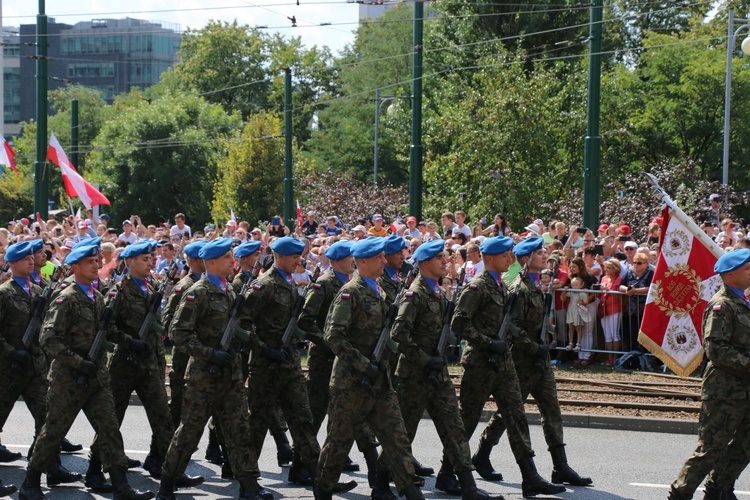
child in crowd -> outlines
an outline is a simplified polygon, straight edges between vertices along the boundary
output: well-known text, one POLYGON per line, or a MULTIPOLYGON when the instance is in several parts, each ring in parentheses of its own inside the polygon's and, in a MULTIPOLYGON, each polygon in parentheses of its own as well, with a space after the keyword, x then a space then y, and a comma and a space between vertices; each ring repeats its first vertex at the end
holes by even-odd
MULTIPOLYGON (((581 348, 581 342, 582 335, 586 326, 591 320, 588 308, 589 294, 584 291, 569 291, 564 293, 569 300, 567 311, 566 320, 568 327, 568 344, 565 350, 579 352, 581 348)), ((575 290, 579 290, 583 289, 584 283, 581 278, 576 277, 571 280, 571 288, 575 290)))
POLYGON ((294 273, 292 273, 292 278, 296 284, 298 293, 300 296, 304 295, 305 289, 310 282, 312 275, 306 268, 306 264, 307 264, 305 259, 300 259, 300 264, 296 268, 294 273))

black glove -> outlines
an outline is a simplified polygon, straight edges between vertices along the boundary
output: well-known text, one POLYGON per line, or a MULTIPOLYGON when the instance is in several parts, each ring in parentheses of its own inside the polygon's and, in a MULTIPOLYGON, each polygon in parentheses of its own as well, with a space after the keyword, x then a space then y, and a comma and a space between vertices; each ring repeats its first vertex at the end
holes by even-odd
POLYGON ((88 377, 94 377, 98 369, 96 365, 92 362, 88 360, 82 360, 77 370, 82 373, 88 377))
POLYGON ((23 348, 17 348, 12 350, 9 354, 10 361, 19 365, 25 365, 31 362, 31 358, 29 352, 23 348))
POLYGON ((496 353, 501 354, 505 354, 508 350, 508 346, 506 341, 502 339, 492 339, 490 345, 490 350, 496 353))
POLYGON ((231 364, 233 358, 232 354, 226 351, 214 349, 211 354, 209 361, 213 364, 219 366, 227 366, 231 364))
POLYGON ((443 357, 438 356, 432 356, 427 360, 426 365, 427 370, 432 371, 442 371, 445 365, 443 357))
POLYGON ((261 352, 261 356, 266 359, 272 361, 280 363, 284 363, 288 362, 288 357, 286 353, 283 349, 270 348, 266 347, 261 352))
POLYGON ((541 358, 545 358, 548 356, 549 352, 549 346, 546 344, 539 344, 538 347, 537 357, 541 358))
POLYGON ((148 347, 147 343, 140 339, 136 338, 132 338, 127 340, 126 344, 130 350, 140 353, 142 353, 146 351, 148 347))
POLYGON ((375 384, 379 375, 380 371, 379 365, 373 362, 370 362, 366 368, 364 373, 366 377, 370 380, 371 384, 375 384))

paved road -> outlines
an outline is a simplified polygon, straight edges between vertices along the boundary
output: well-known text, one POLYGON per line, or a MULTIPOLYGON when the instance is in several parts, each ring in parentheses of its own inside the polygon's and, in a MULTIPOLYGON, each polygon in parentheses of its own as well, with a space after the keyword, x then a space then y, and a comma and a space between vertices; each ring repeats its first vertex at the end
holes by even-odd
MULTIPOLYGON (((613 500, 618 499, 650 500, 666 498, 668 486, 696 444, 696 436, 684 435, 577 428, 568 428, 566 432, 568 455, 572 465, 580 471, 593 477, 595 481, 592 488, 571 488, 556 498, 613 500)), ((188 473, 205 475, 208 481, 197 490, 180 490, 179 498, 236 498, 238 491, 237 483, 221 480, 219 468, 202 459, 208 435, 204 432, 200 451, 195 454, 188 473)), ((480 487, 510 499, 521 499, 520 474, 505 440, 493 451, 492 462, 505 476, 505 482, 496 484, 478 480, 480 487)), ((312 498, 312 491, 285 485, 286 471, 276 466, 274 441, 268 436, 260 464, 263 476, 261 484, 286 498, 312 498)), ((136 403, 130 407, 123 424, 123 432, 126 450, 130 457, 144 460, 151 437, 146 417, 141 406, 136 403)), ((12 450, 25 452, 30 444, 33 431, 33 422, 25 406, 19 402, 2 432, 2 442, 12 450)), ((415 447, 415 455, 424 463, 439 469, 441 449, 437 435, 429 420, 422 420, 415 447)), ((531 427, 532 443, 538 455, 537 464, 540 473, 548 477, 551 470, 551 460, 546 452, 541 428, 536 425, 531 427)), ((45 490, 51 499, 108 498, 90 494, 80 485, 45 490)), ((93 436, 91 428, 81 413, 69 435, 71 441, 88 446, 93 436)), ((0 465, 0 475, 5 483, 21 484, 26 461, 0 465)), ((158 482, 144 475, 144 471, 137 469, 128 474, 131 484, 141 489, 158 490, 158 482)), ((360 486, 343 497, 351 499, 367 499, 370 493, 364 472, 351 474, 360 486)), ((71 470, 84 473, 87 465, 85 452, 63 457, 64 464, 71 470)), ((737 483, 738 496, 750 498, 750 477, 745 473, 737 483)), ((425 493, 427 498, 448 498, 443 492, 433 491, 434 478, 427 478, 425 493)), ((365 467, 361 454, 355 450, 351 456, 365 467)), ((476 449, 478 434, 472 440, 472 449, 476 449)), ((320 443, 325 439, 321 433, 320 443)))

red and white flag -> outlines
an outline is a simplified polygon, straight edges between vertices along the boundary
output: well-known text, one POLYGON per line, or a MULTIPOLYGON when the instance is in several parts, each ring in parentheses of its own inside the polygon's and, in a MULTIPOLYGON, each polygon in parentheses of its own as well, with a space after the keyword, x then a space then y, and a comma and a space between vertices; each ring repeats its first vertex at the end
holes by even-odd
POLYGON ((110 205, 109 200, 101 193, 92 186, 81 176, 70 162, 55 136, 51 133, 49 146, 47 153, 47 159, 59 167, 60 167, 66 192, 71 197, 79 197, 87 209, 97 205, 110 205))
POLYGON ((296 212, 298 224, 298 227, 302 227, 303 221, 302 213, 300 205, 298 200, 296 200, 296 212))
POLYGON ((720 277, 713 270, 717 259, 723 252, 700 228, 681 211, 677 212, 668 206, 662 212, 663 220, 661 239, 661 250, 643 314, 638 341, 679 376, 686 377, 699 367, 703 359, 702 318, 707 301, 718 291, 722 283, 720 277))
POLYGON ((15 153, 7 142, 4 137, 0 136, 0 141, 2 141, 2 146, 0 149, 0 165, 4 165, 8 166, 17 173, 19 173, 14 162, 15 153))

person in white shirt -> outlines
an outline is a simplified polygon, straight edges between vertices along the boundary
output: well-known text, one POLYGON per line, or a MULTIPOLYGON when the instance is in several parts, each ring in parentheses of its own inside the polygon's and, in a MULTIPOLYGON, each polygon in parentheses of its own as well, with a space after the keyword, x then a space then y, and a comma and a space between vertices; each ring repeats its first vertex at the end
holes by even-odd
POLYGON ((138 238, 136 234, 132 231, 133 226, 129 219, 125 219, 122 224, 123 232, 118 237, 119 240, 123 240, 129 244, 133 244, 137 242, 138 238))
POLYGON ((456 227, 460 232, 466 236, 467 241, 471 239, 473 236, 471 228, 465 224, 466 218, 465 212, 461 211, 456 211, 455 213, 456 223, 456 227))
POLYGON ((467 282, 479 274, 484 268, 484 264, 479 247, 476 243, 471 243, 466 246, 467 258, 467 262, 465 266, 465 275, 464 282, 467 282))
POLYGON ((188 236, 192 237, 191 228, 185 224, 185 216, 182 212, 175 215, 175 224, 170 229, 170 235, 177 234, 181 236, 188 233, 188 236))

